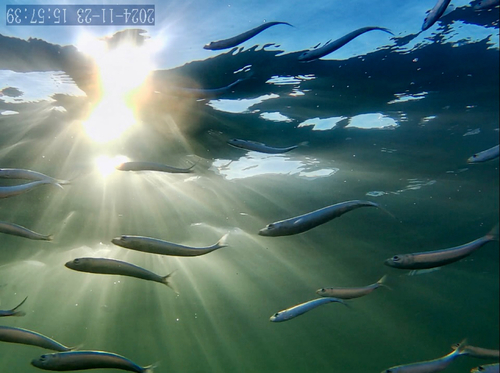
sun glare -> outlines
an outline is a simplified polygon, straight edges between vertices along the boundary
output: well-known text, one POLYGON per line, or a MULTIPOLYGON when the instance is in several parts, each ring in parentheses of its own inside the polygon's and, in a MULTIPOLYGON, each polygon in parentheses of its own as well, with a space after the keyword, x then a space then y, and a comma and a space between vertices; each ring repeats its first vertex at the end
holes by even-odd
POLYGON ((133 103, 130 99, 131 93, 145 82, 146 78, 153 69, 152 56, 156 47, 153 43, 149 45, 145 42, 140 47, 125 40, 113 49, 108 49, 105 41, 92 38, 88 36, 84 36, 78 45, 79 50, 93 58, 99 68, 100 84, 102 91, 101 101, 97 104, 87 120, 83 124, 85 131, 90 138, 98 142, 107 142, 118 138, 129 128, 136 123, 133 103))
POLYGON ((122 163, 130 161, 127 157, 122 155, 118 155, 112 158, 108 156, 102 155, 95 159, 97 169, 98 169, 101 175, 105 178, 115 171, 117 166, 122 163))

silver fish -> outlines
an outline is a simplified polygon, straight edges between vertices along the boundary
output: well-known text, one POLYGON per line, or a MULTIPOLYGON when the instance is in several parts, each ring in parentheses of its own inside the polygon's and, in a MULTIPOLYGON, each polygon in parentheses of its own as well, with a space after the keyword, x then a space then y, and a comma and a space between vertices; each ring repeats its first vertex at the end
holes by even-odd
POLYGON ((298 147, 298 145, 287 147, 277 148, 279 147, 271 147, 259 142, 250 141, 239 139, 231 139, 227 141, 229 145, 239 148, 259 152, 269 154, 278 154, 288 152, 298 147))
POLYGON ((472 373, 481 373, 479 372, 486 373, 499 373, 499 363, 496 363, 492 364, 482 365, 472 369, 471 372, 472 373))
POLYGON ((30 345, 37 346, 42 348, 47 349, 63 352, 72 350, 73 348, 65 346, 54 340, 48 337, 36 332, 25 329, 13 327, 4 326, 0 326, 0 341, 30 345))
POLYGON ((160 276, 141 267, 125 262, 117 260, 104 258, 78 258, 66 263, 65 267, 78 271, 90 273, 107 274, 128 276, 161 283, 171 287, 171 283, 169 281, 170 276, 171 278, 172 273, 165 276, 160 276))
POLYGON ((322 208, 306 214, 280 221, 269 224, 264 228, 259 231, 259 235, 266 236, 281 236, 292 235, 304 232, 322 224, 323 224, 348 212, 361 207, 380 207, 376 203, 369 201, 357 200, 353 200, 336 204, 322 208))
POLYGON ((440 250, 407 254, 402 254, 396 255, 391 258, 385 260, 384 264, 385 264, 391 267, 402 269, 424 269, 437 267, 452 263, 460 260, 491 241, 498 241, 498 225, 485 236, 460 246, 440 250))
POLYGON ((481 0, 474 6, 474 10, 478 11, 483 10, 490 9, 500 5, 500 0, 481 0))
POLYGON ((71 181, 67 180, 56 179, 42 173, 30 170, 25 169, 9 168, 0 168, 0 178, 13 179, 23 179, 28 180, 39 181, 46 180, 53 184, 57 186, 71 184, 71 181))
POLYGON ((16 310, 23 305, 27 298, 27 296, 22 302, 15 307, 9 310, 0 310, 0 317, 17 316, 24 316, 25 314, 25 312, 16 310))
POLYGON ((322 298, 319 298, 300 304, 284 310, 278 312, 271 316, 270 319, 271 322, 279 322, 286 321, 301 315, 313 309, 325 304, 333 302, 338 302, 344 304, 343 300, 331 297, 326 297, 322 298))
POLYGON ((32 360, 31 364, 36 367, 44 370, 61 371, 68 371, 92 369, 105 369, 107 368, 124 370, 139 373, 149 373, 153 372, 154 366, 141 367, 132 361, 124 357, 114 353, 99 351, 73 351, 66 352, 47 354, 42 355, 38 358, 32 360))
MULTIPOLYGON (((464 348, 464 352, 467 356, 476 358, 487 359, 499 359, 500 357, 500 352, 499 350, 487 349, 484 348, 467 345, 464 348)), ((454 349, 458 348, 458 344, 452 346, 453 350, 454 349)))
POLYGON ((326 44, 319 48, 310 50, 302 53, 298 58, 298 60, 303 62, 315 60, 327 55, 340 48, 354 39, 359 36, 369 31, 378 30, 386 32, 392 35, 394 34, 386 28, 373 26, 363 27, 353 31, 334 41, 327 42, 326 44))
POLYGON ((39 180, 41 181, 36 181, 29 183, 22 184, 13 186, 4 186, 0 187, 0 198, 7 198, 19 195, 41 185, 48 184, 56 185, 61 188, 63 187, 58 184, 54 184, 48 180, 39 180))
POLYGON ((451 1, 452 0, 438 0, 434 7, 429 11, 426 17, 422 26, 422 31, 424 31, 428 29, 445 13, 446 9, 451 1))
POLYGON ((373 284, 363 287, 339 287, 323 288, 316 291, 317 294, 324 297, 333 297, 343 299, 351 299, 361 297, 371 293, 372 292, 382 286, 386 286, 384 284, 388 275, 384 275, 380 280, 373 284))
POLYGON ((220 88, 206 89, 187 88, 179 87, 169 87, 168 93, 178 96, 194 97, 200 99, 209 98, 213 98, 221 96, 231 92, 234 87, 238 84, 247 79, 239 79, 234 82, 226 86, 220 88))
POLYGON ((209 50, 219 50, 233 47, 238 45, 244 42, 258 34, 268 28, 272 26, 281 24, 288 25, 293 27, 292 25, 286 22, 267 22, 263 24, 243 33, 238 35, 231 38, 226 39, 217 41, 213 41, 206 45, 202 48, 209 50))
POLYGON ((53 239, 53 235, 43 235, 16 224, 0 221, 0 233, 3 233, 17 236, 34 240, 42 240, 49 241, 53 239))
POLYGON ((499 145, 497 145, 493 147, 475 154, 468 158, 467 162, 470 164, 485 162, 499 157, 499 145))
POLYGON ((142 162, 136 161, 138 162, 125 162, 120 164, 115 168, 121 171, 157 171, 171 173, 188 173, 192 172, 193 165, 188 168, 178 168, 170 166, 163 164, 151 162, 142 162))
POLYGON ((458 348, 450 353, 442 357, 437 359, 409 364, 396 366, 385 370, 381 373, 430 373, 439 372, 446 369, 457 357, 464 355, 463 348, 463 344, 466 342, 462 342, 458 348))
POLYGON ((123 235, 119 237, 113 238, 111 242, 116 245, 126 248, 139 251, 163 255, 180 256, 198 256, 203 255, 223 247, 226 247, 226 241, 228 234, 226 234, 216 243, 210 246, 204 247, 194 247, 186 246, 158 239, 143 236, 123 235))

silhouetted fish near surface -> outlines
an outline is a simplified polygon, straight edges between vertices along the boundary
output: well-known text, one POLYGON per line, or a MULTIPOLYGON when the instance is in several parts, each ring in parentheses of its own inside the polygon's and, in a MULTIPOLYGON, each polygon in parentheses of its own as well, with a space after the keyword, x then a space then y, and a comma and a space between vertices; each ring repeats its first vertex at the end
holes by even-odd
POLYGON ((495 159, 499 157, 500 149, 499 145, 497 145, 493 147, 480 152, 475 154, 468 158, 467 162, 470 164, 485 162, 491 160, 495 159))
POLYGON ((278 312, 271 316, 270 319, 271 322, 279 322, 286 321, 301 315, 313 309, 325 304, 335 302, 346 304, 340 299, 329 297, 325 297, 323 298, 319 298, 306 302, 300 304, 284 310, 278 312))
POLYGON ((49 241, 53 239, 53 235, 43 235, 16 224, 0 221, 0 233, 2 233, 16 236, 30 239, 35 240, 42 240, 49 241))
POLYGON ((498 373, 500 372, 499 363, 496 363, 492 364, 482 365, 472 369, 471 372, 472 373, 498 373))
POLYGON ((363 27, 353 31, 336 40, 327 43, 321 47, 304 52, 297 59, 304 62, 311 61, 318 59, 335 51, 342 47, 357 37, 369 31, 378 30, 386 32, 392 35, 394 34, 386 28, 373 26, 363 27))
POLYGON ((438 0, 438 1, 435 5, 428 13, 426 17, 422 26, 422 31, 424 31, 430 28, 445 12, 451 0, 438 0))
POLYGON ((49 180, 39 180, 41 181, 36 181, 29 183, 22 184, 13 186, 6 186, 0 187, 0 198, 7 198, 19 195, 28 191, 41 185, 47 184, 56 185, 62 189, 62 186, 58 184, 54 184, 49 180))
POLYGON ((36 181, 41 181, 45 180, 57 186, 70 184, 71 182, 67 180, 56 179, 39 172, 25 169, 9 168, 0 168, 0 178, 13 179, 20 179, 36 181))
POLYGON ((439 372, 445 370, 456 358, 465 354, 463 350, 465 342, 464 340, 459 346, 459 347, 450 353, 440 358, 432 360, 403 365, 396 366, 385 370, 380 373, 430 373, 439 372))
POLYGON ((102 258, 78 258, 64 264, 66 267, 77 271, 91 273, 117 275, 127 276, 161 283, 170 287, 175 291, 172 287, 169 278, 171 277, 172 273, 165 276, 161 276, 145 269, 127 262, 112 259, 102 258))
POLYGON ((15 307, 9 310, 0 310, 0 317, 17 316, 24 316, 25 314, 25 312, 16 310, 23 305, 27 298, 27 296, 22 302, 15 307))
POLYGON ((180 256, 198 256, 203 255, 223 247, 226 247, 226 239, 229 234, 225 234, 218 242, 213 245, 205 247, 191 247, 153 238, 141 236, 125 235, 112 239, 112 243, 119 246, 138 251, 163 255, 180 256))
POLYGON ((4 326, 0 326, 0 341, 30 345, 52 350, 63 352, 64 351, 69 351, 73 349, 69 347, 65 346, 54 340, 39 333, 25 329, 13 327, 4 326))
POLYGON ((178 168, 170 166, 163 164, 151 162, 144 162, 137 161, 133 162, 125 162, 120 164, 115 168, 121 171, 155 171, 171 173, 188 173, 192 172, 193 165, 188 168, 178 168))
POLYGON ((117 369, 139 373, 153 373, 154 365, 142 367, 130 360, 120 355, 114 353, 99 351, 73 351, 71 352, 66 352, 47 354, 42 355, 38 358, 32 360, 31 364, 36 367, 44 370, 61 371, 68 371, 94 369, 117 369))
POLYGON ((231 139, 226 142, 232 146, 243 149, 248 150, 269 154, 279 154, 291 151, 291 150, 295 149, 300 145, 295 145, 288 147, 271 147, 266 145, 262 143, 251 141, 239 139, 231 139))
POLYGON ((239 79, 228 85, 223 87, 210 89, 194 88, 173 87, 169 87, 167 94, 168 93, 177 96, 193 97, 199 99, 209 98, 213 98, 218 97, 225 94, 230 93, 235 86, 243 81, 247 80, 247 78, 239 79))
POLYGON ((466 257, 479 248, 492 241, 498 241, 499 228, 498 225, 485 236, 460 246, 440 250, 406 254, 399 254, 385 260, 384 264, 385 264, 391 267, 402 269, 424 269, 442 266, 448 264, 458 261, 466 257))
POLYGON ((316 291, 317 294, 324 297, 333 297, 343 299, 351 299, 361 297, 371 293, 372 292, 382 286, 385 286, 384 283, 388 275, 384 275, 380 280, 373 284, 367 286, 361 287, 337 287, 323 288, 316 291))
POLYGON ((323 224, 348 212, 363 207, 379 207, 379 205, 371 201, 353 200, 336 204, 322 208, 306 214, 269 224, 264 228, 260 230, 258 234, 264 236, 281 236, 292 235, 304 232, 323 224))
POLYGON ((282 24, 294 27, 292 25, 286 22, 266 22, 266 23, 231 38, 226 39, 217 41, 213 41, 206 45, 202 48, 209 50, 219 50, 233 47, 238 45, 246 41, 251 38, 270 27, 281 24, 282 24))

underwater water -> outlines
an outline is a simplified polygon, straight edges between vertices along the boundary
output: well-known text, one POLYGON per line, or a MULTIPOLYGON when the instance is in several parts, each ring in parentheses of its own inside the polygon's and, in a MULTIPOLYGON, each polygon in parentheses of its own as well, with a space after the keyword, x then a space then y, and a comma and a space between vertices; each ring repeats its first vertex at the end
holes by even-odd
MULTIPOLYGON (((466 338, 469 345, 499 349, 499 242, 490 242, 464 259, 432 271, 412 272, 383 265, 393 255, 451 248, 485 236, 499 221, 499 159, 468 165, 468 157, 499 144, 499 8, 477 11, 466 1, 455 1, 455 9, 421 33, 423 20, 436 1, 334 1, 324 2, 244 0, 236 1, 148 1, 156 6, 155 26, 6 26, 4 8, 0 7, 0 168, 28 169, 71 182, 67 185, 42 185, 18 196, 0 199, 0 221, 14 223, 54 238, 49 243, 0 233, 0 310, 9 310, 28 297, 20 308, 26 316, 0 318, 0 325, 34 330, 68 346, 119 353, 142 366, 159 363, 154 372, 290 372, 380 372, 392 366, 439 358, 451 352, 451 346, 466 338), (358 209, 303 233, 281 237, 264 237, 257 233, 268 224, 348 200, 369 200, 383 209, 358 209), (387 286, 344 304, 329 303, 281 324, 268 320, 276 312, 319 297, 315 290, 326 287, 358 287, 374 283, 387 274, 387 286), (110 240, 121 235, 141 235, 196 247, 212 245, 228 232, 227 246, 199 257, 177 257, 133 251, 113 244, 110 240), (81 257, 109 258, 129 262, 163 276, 171 273, 174 290, 160 283, 124 276, 77 272, 65 267, 65 263, 81 257), (395 36, 376 30, 365 33, 331 54, 309 63, 297 60, 304 51, 366 26, 387 27, 395 36), (238 35, 267 21, 283 21, 294 25, 275 25, 239 45, 223 50, 203 50, 204 44, 238 35), (192 170, 188 173, 119 171, 116 166, 125 161, 154 162, 192 170), (299 146, 283 154, 268 154, 231 147, 226 141, 237 138, 277 147, 299 146), (239 81, 226 90, 212 91, 239 81)), ((38 347, 0 341, 0 373, 38 372, 29 362, 47 351, 38 347)), ((445 372, 458 373, 495 361, 464 357, 455 360, 445 372)), ((0 188, 30 182, 0 178, 0 188)))

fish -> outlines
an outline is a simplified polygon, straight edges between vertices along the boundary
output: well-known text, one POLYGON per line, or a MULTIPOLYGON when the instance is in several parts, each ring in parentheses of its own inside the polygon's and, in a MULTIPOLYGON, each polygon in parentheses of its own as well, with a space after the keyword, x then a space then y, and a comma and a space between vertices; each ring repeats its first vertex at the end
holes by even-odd
POLYGON ((27 298, 27 296, 24 300, 15 307, 9 310, 0 310, 0 317, 17 316, 25 316, 25 312, 16 310, 23 305, 27 298))
POLYGON ((480 163, 492 160, 499 157, 499 145, 497 145, 493 147, 475 154, 468 158, 467 163, 472 164, 476 163, 480 163))
POLYGON ((298 145, 294 145, 289 147, 271 147, 266 145, 262 143, 251 141, 239 139, 231 139, 226 142, 230 145, 238 148, 269 154, 278 154, 288 152, 298 147, 298 145))
POLYGON ((0 326, 0 341, 30 345, 40 347, 46 349, 53 350, 61 352, 69 351, 75 348, 71 347, 67 347, 52 339, 39 333, 30 330, 14 327, 0 326))
POLYGON ((44 235, 30 230, 22 226, 12 223, 0 221, 0 233, 2 233, 16 236, 30 239, 34 240, 38 240, 51 241, 54 237, 51 235, 44 235))
POLYGON ((90 273, 105 274, 119 275, 132 277, 161 283, 168 286, 173 289, 169 280, 173 274, 171 273, 165 276, 160 276, 145 269, 127 262, 112 259, 102 258, 76 258, 75 260, 69 261, 65 264, 66 267, 77 271, 90 273))
MULTIPOLYGON (((500 357, 500 351, 498 350, 488 349, 466 345, 464 348, 464 352, 465 352, 467 356, 476 358, 489 359, 499 359, 500 357)), ((451 347, 454 349, 458 348, 458 344, 456 344, 451 347)))
POLYGON ((194 163, 190 168, 178 168, 170 166, 163 164, 151 162, 143 162, 138 161, 134 162, 125 162, 118 165, 115 169, 122 171, 157 171, 171 173, 188 173, 192 172, 192 168, 194 167, 194 163))
POLYGON ((471 372, 472 373, 477 373, 481 372, 486 373, 499 373, 499 363, 496 363, 492 364, 482 365, 472 369, 471 372))
POLYGON ((13 186, 0 186, 0 198, 6 198, 13 197, 28 191, 41 185, 48 184, 56 185, 62 189, 62 186, 58 184, 54 184, 48 180, 41 180, 13 186))
POLYGON ((180 96, 195 97, 199 99, 212 98, 218 97, 226 94, 231 92, 235 86, 243 81, 248 80, 245 78, 243 79, 239 79, 228 85, 223 87, 218 88, 206 89, 189 88, 177 87, 170 87, 168 92, 174 94, 172 95, 180 96))
POLYGON ((186 246, 158 239, 143 236, 125 235, 111 239, 111 242, 116 245, 126 248, 138 251, 156 254, 165 255, 189 257, 203 255, 223 247, 227 246, 226 241, 228 234, 225 234, 220 240, 211 246, 203 247, 194 247, 186 246))
POLYGON ((422 31, 424 31, 428 29, 445 13, 446 9, 450 3, 452 1, 450 0, 438 0, 434 7, 429 11, 426 17, 422 26, 422 31))
POLYGON ((124 370, 139 373, 151 373, 156 365, 142 367, 130 360, 120 355, 113 353, 101 351, 72 351, 70 352, 64 352, 45 354, 31 361, 32 365, 43 370, 62 371, 68 371, 92 369, 103 369, 107 368, 124 370))
POLYGON ((498 225, 486 235, 480 238, 460 246, 440 250, 406 254, 399 254, 385 260, 384 264, 393 268, 406 269, 424 269, 438 267, 458 261, 466 257, 486 244, 493 241, 498 241, 498 225))
POLYGON ((324 297, 333 297, 343 299, 351 299, 361 297, 366 295, 372 292, 382 286, 386 286, 384 284, 388 275, 384 275, 380 280, 373 284, 363 287, 339 287, 323 288, 316 291, 317 294, 324 297))
POLYGON ((344 301, 340 299, 332 297, 325 297, 323 298, 319 298, 309 301, 300 304, 284 310, 278 312, 271 316, 270 319, 271 322, 280 322, 287 321, 291 319, 301 315, 313 309, 325 304, 333 302, 337 302, 346 305, 344 301))
POLYGON ((465 344, 465 341, 462 341, 458 348, 454 350, 450 353, 440 358, 432 360, 403 365, 392 367, 381 372, 382 373, 430 373, 439 372, 446 369, 457 357, 464 355, 463 348, 465 344))
POLYGON ((292 235, 304 232, 316 227, 355 209, 362 207, 379 207, 379 205, 371 201, 353 200, 332 205, 295 217, 269 224, 264 228, 260 230, 258 234, 264 236, 281 236, 292 235))
POLYGON ((353 31, 336 40, 327 43, 319 48, 310 50, 303 53, 299 55, 298 60, 304 62, 309 62, 318 59, 335 51, 342 47, 357 37, 367 32, 374 30, 378 30, 386 32, 392 35, 394 35, 390 30, 386 28, 373 26, 363 27, 353 31))
POLYGON ((284 22, 267 22, 254 28, 238 35, 227 39, 217 41, 213 41, 205 45, 203 48, 207 50, 220 50, 234 47, 244 42, 270 27, 281 24, 290 26, 294 27, 290 23, 284 22))
POLYGON ((500 0, 482 0, 480 1, 472 8, 476 11, 485 10, 493 8, 499 5, 500 5, 500 0))
POLYGON ((54 178, 39 172, 34 171, 25 169, 9 168, 0 168, 0 178, 13 179, 21 179, 37 181, 47 180, 52 184, 58 186, 71 184, 71 181, 67 180, 57 179, 54 178))

